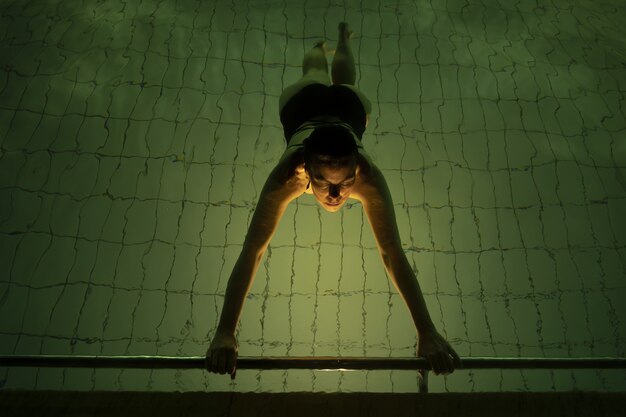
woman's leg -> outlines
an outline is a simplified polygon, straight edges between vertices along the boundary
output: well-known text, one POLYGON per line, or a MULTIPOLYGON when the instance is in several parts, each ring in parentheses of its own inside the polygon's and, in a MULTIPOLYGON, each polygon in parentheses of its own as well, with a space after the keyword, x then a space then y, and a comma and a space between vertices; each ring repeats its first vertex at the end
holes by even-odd
POLYGON ((339 37, 337 46, 332 63, 332 67, 331 71, 333 84, 345 84, 354 85, 356 80, 356 73, 354 56, 353 56, 349 42, 352 32, 348 29, 348 25, 345 21, 338 25, 339 37))
POLYGON ((303 78, 315 73, 320 72, 328 75, 328 63, 326 57, 327 50, 326 49, 326 43, 323 41, 319 41, 321 42, 316 43, 313 48, 306 53, 303 59, 302 69, 303 73, 303 78))
POLYGON ((331 72, 333 84, 341 84, 355 92, 362 103, 368 117, 372 110, 372 105, 368 98, 355 86, 356 78, 356 73, 355 62, 350 45, 350 38, 352 34, 346 22, 343 22, 338 25, 339 35, 338 44, 333 58, 331 72))
POLYGON ((303 74, 302 78, 292 85, 285 88, 282 93, 279 100, 279 112, 281 112, 286 103, 305 86, 315 83, 320 83, 326 85, 331 85, 328 70, 328 63, 326 57, 327 51, 326 46, 324 41, 320 41, 310 50, 306 53, 303 59, 302 68, 303 74))

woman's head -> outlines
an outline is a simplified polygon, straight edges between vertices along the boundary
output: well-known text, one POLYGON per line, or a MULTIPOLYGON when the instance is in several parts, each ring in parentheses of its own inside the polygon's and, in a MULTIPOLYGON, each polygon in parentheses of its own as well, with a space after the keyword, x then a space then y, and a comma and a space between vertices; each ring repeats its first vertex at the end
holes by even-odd
POLYGON ((356 176, 358 149, 352 132, 343 126, 337 125, 330 125, 316 128, 311 135, 304 142, 304 155, 305 168, 309 177, 313 194, 321 205, 328 211, 338 211, 347 200, 355 184, 356 176))

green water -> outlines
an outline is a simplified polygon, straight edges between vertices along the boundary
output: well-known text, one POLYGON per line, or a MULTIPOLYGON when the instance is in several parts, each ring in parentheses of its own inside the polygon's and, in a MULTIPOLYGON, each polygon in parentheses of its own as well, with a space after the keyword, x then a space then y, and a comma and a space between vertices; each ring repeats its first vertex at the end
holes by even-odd
MULTIPOLYGON (((419 279, 434 322, 461 356, 527 357, 624 356, 626 347, 626 107, 626 36, 623 25, 626 9, 619 1, 532 2, 320 1, 141 1, 0 1, 0 354, 203 355, 217 325, 226 282, 239 251, 263 183, 285 148, 277 103, 282 89, 300 78, 302 54, 322 37, 334 48, 337 22, 347 19, 355 32, 352 43, 358 64, 357 83, 374 105, 363 143, 389 182, 404 248, 419 279)), ((358 202, 335 214, 324 213, 308 195, 290 205, 266 254, 244 308, 238 334, 241 356, 414 356, 416 333, 407 309, 386 276, 370 227, 358 202)), ((239 371, 236 381, 199 371, 4 369, 0 369, 1 387, 39 389, 417 392, 418 379, 414 372, 239 371)), ((465 371, 430 379, 430 391, 529 391, 580 390, 623 391, 626 387, 624 371, 465 371)))

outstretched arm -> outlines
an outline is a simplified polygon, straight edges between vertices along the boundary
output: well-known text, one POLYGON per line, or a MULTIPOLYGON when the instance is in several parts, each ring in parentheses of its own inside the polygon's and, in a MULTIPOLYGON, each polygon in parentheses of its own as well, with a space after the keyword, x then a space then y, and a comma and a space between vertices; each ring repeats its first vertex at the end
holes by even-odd
POLYGON ((246 296, 252 284, 259 265, 265 251, 289 202, 297 196, 299 191, 296 184, 291 181, 285 181, 285 164, 280 164, 273 170, 266 182, 260 196, 245 239, 242 250, 234 266, 227 285, 219 324, 210 347, 207 353, 207 369, 213 372, 234 374, 237 354, 237 345, 235 334, 236 329, 246 296))
POLYGON ((402 248, 391 197, 387 184, 381 172, 375 165, 371 164, 371 169, 367 176, 367 184, 362 186, 359 196, 374 233, 384 265, 394 285, 404 300, 410 312, 418 333, 418 355, 426 358, 436 374, 452 372, 456 366, 460 366, 460 358, 448 343, 437 331, 431 319, 421 290, 415 275, 402 248))

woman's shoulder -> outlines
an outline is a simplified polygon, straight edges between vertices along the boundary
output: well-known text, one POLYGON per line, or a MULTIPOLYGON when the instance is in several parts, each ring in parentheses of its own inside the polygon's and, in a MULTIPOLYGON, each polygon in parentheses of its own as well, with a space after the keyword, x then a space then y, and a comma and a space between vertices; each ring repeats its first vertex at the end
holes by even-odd
POLYGON ((308 178, 304 169, 303 149, 300 147, 293 147, 291 148, 287 148, 283 153, 275 169, 276 180, 287 187, 297 189, 304 187, 303 192, 308 182, 308 178))
POLYGON ((379 187, 379 170, 368 154, 364 150, 360 149, 357 164, 358 169, 357 182, 351 196, 357 200, 362 201, 369 198, 368 196, 379 187))
POLYGON ((375 164, 367 152, 363 148, 359 148, 358 153, 357 164, 359 168, 359 175, 365 180, 371 179, 372 170, 377 168, 375 164))

